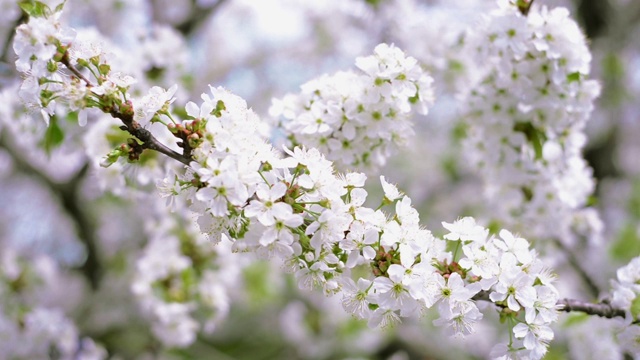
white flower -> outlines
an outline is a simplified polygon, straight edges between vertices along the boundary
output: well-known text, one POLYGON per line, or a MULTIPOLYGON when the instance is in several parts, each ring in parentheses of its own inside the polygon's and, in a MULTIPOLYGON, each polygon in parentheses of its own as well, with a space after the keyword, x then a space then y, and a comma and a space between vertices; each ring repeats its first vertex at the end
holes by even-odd
POLYGON ((536 294, 536 298, 532 306, 525 308, 525 319, 527 323, 534 323, 536 316, 540 318, 540 321, 547 323, 551 323, 558 320, 558 310, 556 306, 559 297, 556 289, 548 286, 535 286, 536 294))
POLYGON ((640 282, 640 257, 636 257, 629 262, 629 264, 617 270, 617 277, 620 283, 627 285, 637 285, 640 291, 640 285, 638 285, 640 282))
POLYGON ((617 337, 621 347, 626 351, 630 353, 635 358, 640 357, 640 326, 634 325, 630 325, 623 330, 617 337))
POLYGON ((529 250, 529 245, 528 241, 522 238, 516 238, 512 233, 504 229, 499 232, 499 236, 505 241, 495 241, 494 243, 497 247, 502 249, 504 251, 509 252, 515 255, 518 261, 523 264, 529 264, 533 258, 529 250))
MULTIPOLYGON (((279 213, 277 217, 274 217, 274 223, 268 226, 259 241, 261 245, 265 246, 274 242, 277 241, 283 246, 290 248, 294 241, 294 235, 291 229, 295 229, 302 225, 304 220, 300 214, 294 214, 290 206, 285 210, 279 213)), ((293 249, 289 250, 285 251, 293 253, 293 249)))
POLYGON ((369 319, 367 324, 371 328, 378 326, 384 328, 388 328, 396 325, 401 322, 400 316, 393 310, 380 307, 375 310, 370 314, 369 319))
POLYGON ((177 85, 173 85, 172 87, 166 90, 158 86, 155 86, 150 89, 149 93, 139 100, 134 102, 134 120, 138 122, 141 126, 146 126, 149 122, 157 113, 159 111, 170 104, 175 100, 174 96, 177 90, 177 85))
POLYGON ((457 302, 454 306, 439 308, 440 312, 440 318, 433 321, 434 326, 447 326, 444 332, 458 336, 462 336, 474 333, 473 324, 481 320, 483 316, 475 304, 467 301, 468 302, 457 302))
POLYGON ((263 225, 268 226, 274 225, 277 219, 283 220, 289 217, 292 213, 291 205, 283 202, 279 201, 285 194, 287 190, 287 186, 282 182, 279 182, 270 187, 265 184, 261 184, 258 188, 256 192, 258 200, 252 200, 250 204, 245 207, 245 215, 249 217, 256 217, 263 225))
POLYGON ((465 217, 455 221, 454 223, 450 223, 442 222, 443 227, 450 231, 450 233, 444 236, 445 239, 454 241, 459 240, 465 241, 470 240, 481 244, 485 242, 488 235, 489 231, 481 226, 477 225, 474 218, 470 217, 465 217))
POLYGON ((342 305, 347 312, 361 318, 367 318, 371 311, 368 307, 369 303, 367 299, 369 290, 372 286, 372 282, 363 278, 358 279, 357 285, 351 278, 346 278, 343 285, 343 294, 342 305))
MULTIPOLYGON (((532 307, 536 298, 536 291, 533 286, 534 279, 529 275, 520 270, 519 268, 509 265, 505 267, 501 264, 502 270, 498 282, 495 286, 495 291, 490 294, 490 298, 493 302, 506 301, 509 308, 514 311, 520 310, 521 306, 526 307, 532 307)), ((505 254, 503 258, 510 254, 505 254)))
POLYGON ((390 183, 386 181, 385 177, 381 175, 380 177, 380 181, 382 185, 385 196, 388 200, 393 201, 400 199, 403 195, 403 193, 398 190, 396 186, 396 185, 390 183))
POLYGON ((435 295, 434 303, 441 299, 442 301, 439 306, 439 309, 451 308, 456 306, 457 303, 466 302, 472 298, 480 289, 479 286, 472 284, 466 287, 459 273, 451 273, 445 282, 445 278, 438 274, 434 275, 437 282, 438 291, 435 295))
POLYGON ((371 227, 371 224, 367 224, 362 221, 357 220, 352 222, 348 233, 344 239, 340 241, 339 246, 342 250, 349 252, 349 256, 346 265, 348 268, 352 268, 359 264, 362 259, 367 260, 371 260, 376 256, 376 252, 372 245, 378 242, 379 232, 377 229, 371 227))
POLYGON ((483 246, 475 242, 470 244, 462 246, 463 253, 466 257, 461 258, 458 263, 462 267, 471 270, 473 274, 482 277, 484 281, 496 277, 499 273, 500 269, 498 263, 498 251, 493 245, 488 243, 483 246))
POLYGON ((554 337, 553 330, 542 322, 537 321, 533 323, 518 323, 513 329, 514 336, 519 339, 523 339, 524 347, 532 352, 532 357, 538 359, 542 358, 547 351, 548 344, 554 337))
POLYGON ((382 309, 400 310, 401 316, 409 316, 415 312, 418 308, 418 302, 410 294, 407 287, 407 279, 405 277, 405 270, 401 265, 393 264, 387 270, 388 277, 381 276, 376 278, 373 283, 373 289, 377 292, 376 300, 382 309))
POLYGON ((192 318, 188 315, 192 307, 187 304, 175 303, 160 303, 155 309, 155 314, 158 322, 153 323, 152 328, 154 333, 165 345, 170 347, 174 346, 183 347, 190 345, 195 341, 197 332, 199 328, 199 324, 192 318))
POLYGON ((381 43, 376 48, 372 56, 358 58, 355 65, 365 73, 340 72, 330 76, 324 75, 301 86, 301 93, 297 95, 286 95, 283 100, 274 100, 269 113, 273 116, 280 116, 285 119, 282 123, 284 129, 295 142, 320 150, 341 169, 357 167, 366 168, 383 165, 393 150, 404 143, 412 135, 410 115, 415 110, 425 115, 433 100, 433 79, 425 73, 414 58, 408 57, 398 48, 381 43))

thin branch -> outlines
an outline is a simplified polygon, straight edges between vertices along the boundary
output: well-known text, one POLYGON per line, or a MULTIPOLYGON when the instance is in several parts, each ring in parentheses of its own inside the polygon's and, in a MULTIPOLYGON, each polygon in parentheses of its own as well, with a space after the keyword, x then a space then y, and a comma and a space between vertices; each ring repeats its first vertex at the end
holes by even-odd
MULTIPOLYGON (((592 303, 574 299, 563 298, 556 303, 557 310, 564 312, 582 312, 591 315, 596 315, 601 317, 610 318, 619 317, 626 318, 626 312, 622 309, 612 306, 609 302, 605 301, 597 303, 592 303)), ((473 297, 472 300, 492 302, 490 298, 490 291, 481 291, 473 297)), ((496 306, 505 307, 505 306, 496 304, 496 306)))
POLYGON ((70 63, 69 55, 68 51, 67 51, 62 58, 60 62, 64 64, 75 76, 85 82, 88 87, 92 87, 94 86, 91 81, 86 78, 81 72, 70 63))
POLYGON ((16 20, 11 28, 12 30, 6 35, 8 35, 5 41, 0 58, 0 62, 7 63, 9 62, 9 57, 12 52, 11 46, 16 32, 16 28, 21 24, 27 20, 28 16, 23 11, 20 17, 16 20))
POLYGON ((169 148, 154 137, 151 132, 139 125, 139 123, 134 120, 132 116, 123 113, 116 109, 110 113, 114 118, 118 118, 123 122, 125 130, 138 139, 143 142, 143 148, 157 151, 165 155, 186 165, 190 165, 191 159, 186 157, 175 151, 169 148))
POLYGON ((585 313, 589 315, 596 315, 602 317, 609 318, 620 317, 625 318, 626 314, 624 310, 614 307, 608 302, 593 303, 583 302, 578 300, 565 298, 558 301, 559 311, 569 312, 576 311, 585 313))
MULTIPOLYGON (((153 150, 161 153, 188 166, 192 158, 183 155, 171 149, 162 143, 148 130, 140 126, 140 124, 133 119, 133 115, 122 113, 119 108, 115 108, 110 111, 111 116, 121 120, 125 126, 120 128, 125 130, 142 142, 142 147, 145 149, 153 150)), ((72 65, 69 59, 68 52, 62 58, 60 62, 66 66, 74 75, 86 83, 87 87, 94 87, 94 84, 85 77, 82 74, 79 70, 72 65)))

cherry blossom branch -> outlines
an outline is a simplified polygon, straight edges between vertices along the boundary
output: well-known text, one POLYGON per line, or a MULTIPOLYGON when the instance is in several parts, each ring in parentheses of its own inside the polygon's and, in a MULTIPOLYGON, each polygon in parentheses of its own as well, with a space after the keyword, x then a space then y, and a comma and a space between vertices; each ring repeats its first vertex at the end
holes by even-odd
POLYGON ((67 50, 60 61, 63 64, 78 78, 85 82, 87 86, 92 87, 94 86, 80 71, 71 64, 68 51, 67 50))
MULTIPOLYGON (((144 128, 137 122, 133 119, 133 107, 126 112, 119 108, 115 107, 108 112, 113 117, 119 119, 123 122, 124 126, 120 127, 122 131, 126 131, 142 142, 139 148, 135 150, 137 155, 145 149, 154 150, 182 163, 188 165, 191 161, 190 156, 186 153, 183 155, 171 149, 155 138, 151 132, 144 128)), ((68 51, 62 58, 60 62, 66 66, 73 75, 85 82, 88 87, 94 87, 93 83, 84 76, 69 60, 68 51)))
POLYGON ((120 119, 124 124, 124 126, 120 127, 123 131, 126 131, 144 143, 141 146, 142 149, 147 149, 159 152, 188 166, 191 161, 189 157, 184 156, 169 148, 154 137, 152 133, 139 125, 139 123, 134 120, 132 114, 126 114, 114 108, 110 113, 112 117, 120 119))
MULTIPOLYGON (((624 310, 613 306, 607 301, 603 301, 598 303, 594 303, 586 302, 581 300, 564 298, 559 300, 556 304, 557 310, 564 312, 582 312, 591 315, 596 315, 601 317, 610 318, 619 317, 626 318, 626 314, 624 310)), ((472 298, 473 300, 480 301, 485 301, 492 302, 490 298, 490 291, 481 291, 472 298)), ((507 307, 504 305, 495 304, 496 306, 503 307, 507 307)))

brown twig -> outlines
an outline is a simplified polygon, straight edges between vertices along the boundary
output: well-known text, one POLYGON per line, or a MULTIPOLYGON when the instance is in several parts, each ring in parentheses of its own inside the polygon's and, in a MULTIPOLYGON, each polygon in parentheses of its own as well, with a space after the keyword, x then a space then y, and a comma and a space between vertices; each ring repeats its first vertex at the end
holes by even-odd
POLYGON ((585 313, 591 315, 596 315, 602 317, 609 318, 620 317, 625 318, 626 314, 624 310, 614 307, 608 302, 593 303, 583 302, 578 300, 565 298, 558 301, 559 311, 570 312, 576 311, 585 313))
MULTIPOLYGON (((619 317, 626 318, 626 312, 622 309, 612 306, 609 302, 605 301, 597 303, 592 303, 574 299, 563 298, 556 303, 557 310, 564 312, 582 312, 591 315, 596 315, 601 317, 610 318, 619 317)), ((478 301, 486 301, 491 302, 490 295, 490 291, 481 291, 471 299, 478 301)), ((500 305, 496 306, 505 307, 500 305)))
MULTIPOLYGON (((168 147, 155 138, 151 132, 144 128, 137 122, 133 119, 132 110, 126 113, 121 111, 119 108, 112 108, 109 112, 112 117, 119 119, 123 122, 124 126, 122 129, 128 132, 142 142, 142 148, 159 152, 188 166, 191 161, 191 157, 184 156, 168 147)), ((68 54, 67 52, 62 58, 60 62, 65 65, 74 76, 85 82, 88 87, 94 87, 94 84, 83 75, 70 61, 68 54)))
POLYGON ((123 122, 125 130, 138 139, 143 142, 143 148, 160 152, 165 155, 188 166, 191 161, 191 157, 186 157, 163 144, 152 135, 150 131, 140 126, 138 122, 135 121, 131 115, 125 114, 116 109, 110 113, 114 118, 118 118, 123 122))
POLYGON ((11 28, 13 30, 9 32, 7 37, 5 40, 4 46, 2 50, 2 54, 0 56, 0 62, 4 63, 8 63, 10 61, 9 57, 12 52, 11 46, 16 32, 15 29, 21 24, 26 21, 28 17, 23 11, 21 15, 18 19, 17 18, 14 24, 11 28))

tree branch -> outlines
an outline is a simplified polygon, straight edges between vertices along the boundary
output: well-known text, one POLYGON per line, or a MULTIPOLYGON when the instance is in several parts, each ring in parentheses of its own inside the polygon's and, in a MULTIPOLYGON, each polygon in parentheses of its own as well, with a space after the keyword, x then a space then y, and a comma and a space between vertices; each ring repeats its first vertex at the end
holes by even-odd
POLYGON ((125 130, 138 139, 143 142, 143 148, 159 152, 188 166, 191 161, 191 157, 186 157, 175 151, 169 148, 154 137, 152 133, 139 125, 139 123, 135 121, 131 115, 124 114, 117 109, 114 109, 110 114, 115 118, 119 119, 123 122, 125 130))
MULTIPOLYGON (((192 159, 190 156, 184 156, 168 147, 155 138, 151 132, 140 126, 140 124, 133 119, 133 109, 127 113, 122 112, 120 108, 114 108, 108 113, 113 117, 121 120, 125 126, 120 128, 128 132, 142 142, 142 148, 156 151, 165 155, 188 166, 192 159)), ((74 76, 85 82, 88 87, 94 87, 93 83, 83 76, 81 72, 71 64, 67 51, 60 61, 60 62, 65 65, 74 76)))
POLYGON ((0 56, 0 62, 7 63, 9 62, 9 55, 12 51, 11 47, 16 31, 15 29, 21 24, 27 20, 28 16, 22 10, 20 17, 16 20, 11 28, 12 30, 6 35, 8 35, 5 41, 4 46, 2 50, 2 54, 0 56))
MULTIPOLYGON (((626 318, 626 312, 622 309, 617 308, 613 306, 607 301, 596 303, 585 302, 580 300, 564 298, 559 300, 556 304, 557 310, 564 312, 582 312, 591 315, 596 315, 601 317, 610 318, 619 317, 626 318)), ((472 300, 493 302, 490 299, 490 291, 481 291, 473 297, 472 300)), ((496 306, 503 307, 505 306, 495 304, 496 306)))
POLYGON ((583 312, 589 315, 596 315, 602 317, 609 318, 620 317, 625 318, 626 314, 624 310, 614 307, 608 302, 593 303, 583 302, 579 300, 565 298, 558 301, 559 311, 570 312, 574 311, 583 312))

